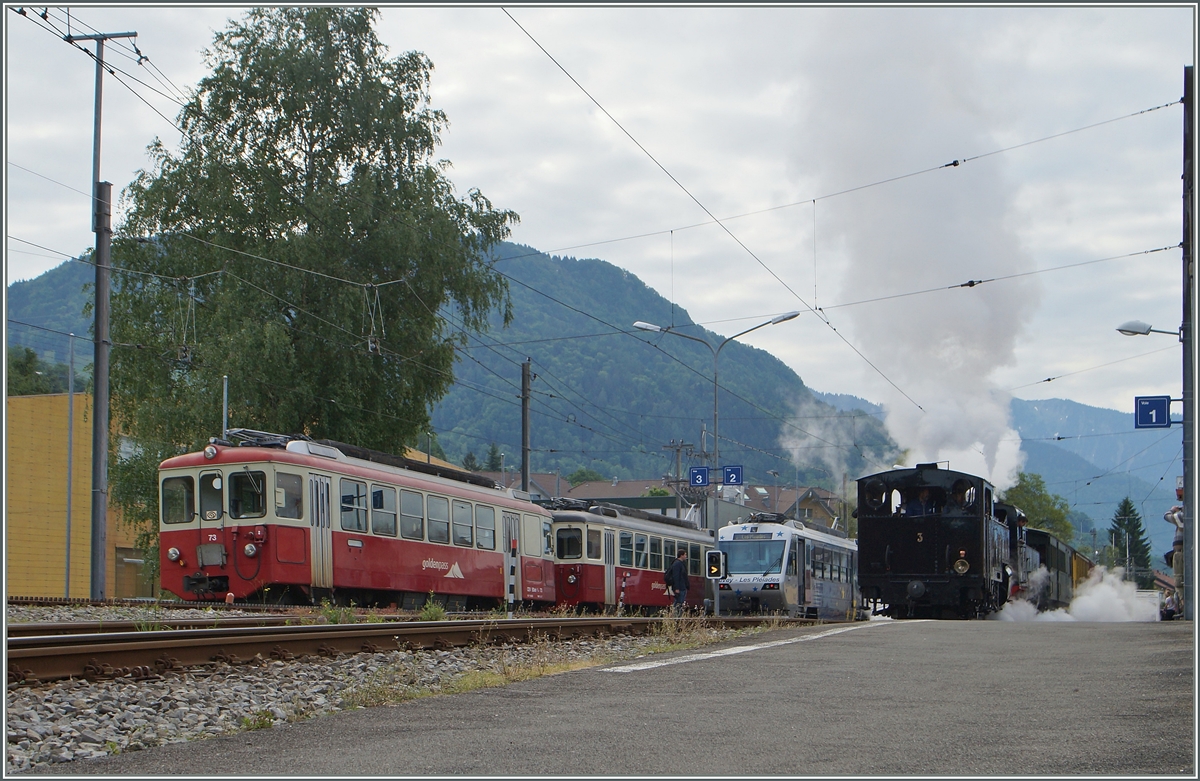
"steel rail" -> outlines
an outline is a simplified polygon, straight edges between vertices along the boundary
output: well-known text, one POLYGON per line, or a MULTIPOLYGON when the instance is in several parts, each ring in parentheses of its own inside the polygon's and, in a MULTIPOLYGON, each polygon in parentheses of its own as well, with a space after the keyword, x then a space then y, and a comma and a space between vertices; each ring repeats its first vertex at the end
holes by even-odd
POLYGON ((315 616, 300 616, 263 615, 246 617, 176 618, 164 618, 128 619, 101 621, 12 623, 6 625, 7 637, 51 636, 69 634, 91 634, 213 628, 300 625, 321 623, 315 616))
MULTIPOLYGON (((393 622, 261 627, 231 626, 214 628, 15 637, 7 637, 8 682, 32 684, 66 678, 102 679, 129 676, 136 679, 156 678, 165 672, 214 663, 242 664, 260 660, 290 660, 306 655, 334 656, 364 652, 376 653, 396 649, 447 649, 463 645, 525 642, 540 637, 561 640, 626 633, 644 634, 672 617, 606 617, 393 622)), ((813 620, 752 617, 707 617, 707 624, 727 628, 774 622, 789 625, 812 625, 813 620)))

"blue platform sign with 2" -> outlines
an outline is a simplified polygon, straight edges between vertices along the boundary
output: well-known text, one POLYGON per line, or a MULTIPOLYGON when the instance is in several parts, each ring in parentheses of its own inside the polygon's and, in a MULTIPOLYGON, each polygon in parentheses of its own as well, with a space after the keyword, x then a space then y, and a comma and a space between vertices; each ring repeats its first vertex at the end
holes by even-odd
POLYGON ((1169 412, 1171 400, 1169 396, 1151 396, 1149 397, 1135 397, 1135 428, 1168 428, 1172 425, 1169 412))
POLYGON ((724 484, 729 485, 743 485, 743 465, 728 465, 723 467, 724 484))
POLYGON ((689 470, 689 484, 694 487, 709 486, 709 471, 708 467, 691 467, 689 470))

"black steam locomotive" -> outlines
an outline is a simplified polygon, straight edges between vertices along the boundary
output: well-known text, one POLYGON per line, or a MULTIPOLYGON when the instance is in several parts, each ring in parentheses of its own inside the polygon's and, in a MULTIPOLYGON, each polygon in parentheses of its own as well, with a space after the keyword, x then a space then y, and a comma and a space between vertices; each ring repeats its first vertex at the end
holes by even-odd
POLYGON ((858 478, 858 511, 859 579, 863 597, 873 603, 875 613, 898 618, 974 618, 998 610, 1007 600, 1016 573, 1010 564, 1016 538, 1011 532, 1004 513, 997 513, 993 485, 978 476, 939 468, 937 464, 919 464, 914 468, 897 469, 858 478))

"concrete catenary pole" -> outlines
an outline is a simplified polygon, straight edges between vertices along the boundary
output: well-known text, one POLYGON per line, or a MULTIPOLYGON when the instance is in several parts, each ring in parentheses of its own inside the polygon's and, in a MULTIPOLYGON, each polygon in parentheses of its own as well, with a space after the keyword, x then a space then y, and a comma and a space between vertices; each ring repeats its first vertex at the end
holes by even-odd
POLYGON ((66 41, 92 40, 96 42, 96 55, 93 154, 93 230, 96 235, 95 256, 93 394, 92 510, 91 517, 91 600, 106 599, 107 495, 108 491, 107 474, 109 411, 109 352, 111 345, 109 334, 109 299, 111 239, 112 184, 100 181, 101 124, 105 40, 137 37, 137 32, 118 33, 63 36, 66 41))
POLYGON ((1183 314, 1180 336, 1183 346, 1183 450, 1184 494, 1184 544, 1185 562, 1184 579, 1185 619, 1194 620, 1194 538, 1195 500, 1194 473, 1194 373, 1193 336, 1194 276, 1192 244, 1194 200, 1193 195, 1194 94, 1193 85, 1193 66, 1184 67, 1183 224, 1182 249, 1183 284, 1183 314))

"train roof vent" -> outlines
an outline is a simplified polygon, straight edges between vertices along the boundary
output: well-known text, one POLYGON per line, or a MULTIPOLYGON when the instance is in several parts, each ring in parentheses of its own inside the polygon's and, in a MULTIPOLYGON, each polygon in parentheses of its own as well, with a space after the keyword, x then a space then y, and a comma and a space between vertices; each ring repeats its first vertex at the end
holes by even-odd
POLYGON ((517 499, 528 501, 532 500, 530 494, 526 491, 515 489, 511 489, 512 496, 517 499))
POLYGON ((336 448, 323 445, 317 443, 309 442, 307 445, 308 452, 313 455, 333 459, 337 459, 342 453, 336 448))

